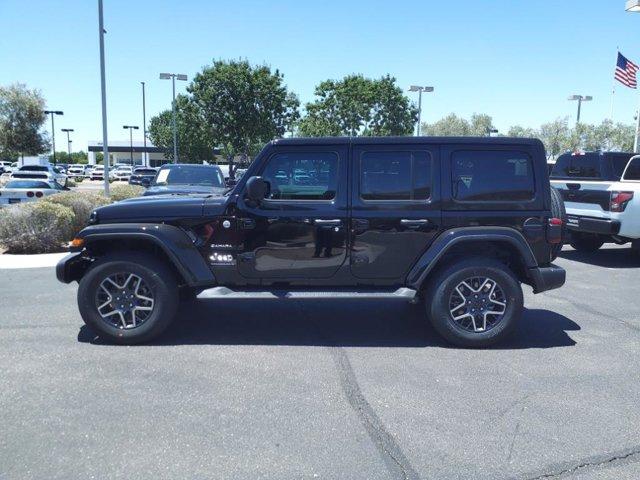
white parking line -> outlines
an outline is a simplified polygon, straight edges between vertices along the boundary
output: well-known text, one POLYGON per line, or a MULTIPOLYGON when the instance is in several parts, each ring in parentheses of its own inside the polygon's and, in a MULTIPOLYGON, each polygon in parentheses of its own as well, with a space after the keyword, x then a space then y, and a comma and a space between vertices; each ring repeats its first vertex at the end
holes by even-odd
POLYGON ((67 251, 62 253, 39 254, 25 255, 4 254, 0 255, 0 270, 5 269, 39 268, 48 267, 54 267, 60 259, 67 255, 67 251))

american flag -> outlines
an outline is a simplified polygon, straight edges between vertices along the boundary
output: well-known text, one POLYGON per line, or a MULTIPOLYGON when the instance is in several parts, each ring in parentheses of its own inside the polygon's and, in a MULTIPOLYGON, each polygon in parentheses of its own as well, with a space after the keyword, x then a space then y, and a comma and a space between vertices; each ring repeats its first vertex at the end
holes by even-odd
POLYGON ((637 85, 636 72, 638 71, 639 67, 628 59, 618 52, 617 63, 615 73, 615 79, 630 88, 636 89, 637 85))

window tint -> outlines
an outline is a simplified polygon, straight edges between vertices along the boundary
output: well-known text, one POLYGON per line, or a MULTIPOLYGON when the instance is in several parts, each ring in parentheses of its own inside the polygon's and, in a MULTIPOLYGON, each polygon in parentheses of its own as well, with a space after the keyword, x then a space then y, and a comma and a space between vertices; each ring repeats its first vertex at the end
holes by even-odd
POLYGON ((379 152, 363 152, 361 159, 360 197, 365 200, 425 200, 431 197, 431 158, 428 152, 420 151, 381 151, 379 152))
POLYGON ((601 165, 601 156, 598 154, 586 154, 564 154, 559 157, 553 169, 551 176, 553 178, 602 178, 601 165))
POLYGON ((613 180, 617 180, 621 178, 628 163, 630 159, 633 155, 627 154, 622 155, 618 154, 611 154, 609 156, 611 160, 611 164, 613 172, 613 176, 614 176, 613 180))
POLYGON ((624 176, 624 180, 640 180, 640 158, 636 158, 630 161, 624 176))
POLYGON ((269 161, 261 176, 270 183, 270 193, 268 198, 279 200, 331 200, 335 198, 337 187, 338 155, 331 152, 312 152, 308 153, 297 152, 275 154, 269 161))
POLYGON ((534 195, 534 178, 531 158, 523 152, 505 151, 457 151, 452 156, 452 187, 454 199, 465 201, 512 201, 531 200, 534 195))

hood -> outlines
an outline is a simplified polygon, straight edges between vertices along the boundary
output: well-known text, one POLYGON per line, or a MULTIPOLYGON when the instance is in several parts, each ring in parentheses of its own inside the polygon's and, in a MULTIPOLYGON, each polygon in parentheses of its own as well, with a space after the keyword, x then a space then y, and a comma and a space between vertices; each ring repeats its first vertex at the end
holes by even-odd
POLYGON ((162 195, 164 196, 138 197, 120 201, 97 209, 97 223, 139 222, 144 223, 152 223, 178 219, 199 217, 203 216, 203 207, 208 195, 162 195))
POLYGON ((198 185, 167 185, 165 186, 151 186, 145 191, 144 196, 175 194, 191 194, 196 193, 212 195, 213 194, 221 195, 225 189, 223 188, 198 185))

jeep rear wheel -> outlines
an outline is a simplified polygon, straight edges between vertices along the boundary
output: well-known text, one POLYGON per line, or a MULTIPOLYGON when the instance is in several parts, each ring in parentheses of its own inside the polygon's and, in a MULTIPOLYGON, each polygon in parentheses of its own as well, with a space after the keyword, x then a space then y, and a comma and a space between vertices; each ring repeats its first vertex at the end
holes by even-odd
POLYGON ((150 256, 136 253, 124 253, 106 256, 96 261, 80 281, 78 292, 78 303, 81 315, 85 323, 97 332, 100 336, 120 344, 133 344, 149 341, 162 333, 174 317, 179 303, 177 282, 173 271, 162 262, 150 256))
POLYGON ((582 252, 594 252, 598 250, 605 242, 598 236, 594 234, 589 234, 573 233, 571 239, 570 245, 576 250, 582 252))
POLYGON ((426 293, 426 302, 427 314, 434 327, 445 339, 456 345, 468 347, 486 347, 504 339, 513 331, 522 313, 523 307, 523 297, 520 283, 511 271, 502 263, 490 258, 477 257, 457 261, 441 270, 433 279, 426 293))

